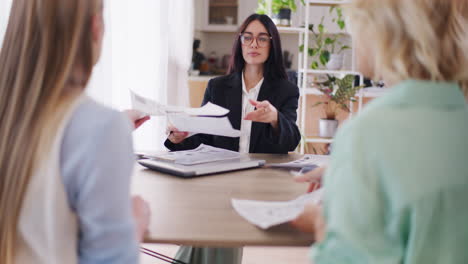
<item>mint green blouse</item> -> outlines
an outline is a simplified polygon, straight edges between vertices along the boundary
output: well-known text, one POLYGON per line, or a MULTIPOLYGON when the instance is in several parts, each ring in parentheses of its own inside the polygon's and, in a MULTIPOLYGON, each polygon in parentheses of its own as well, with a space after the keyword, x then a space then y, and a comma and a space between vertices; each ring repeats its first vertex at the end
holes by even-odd
POLYGON ((394 87, 384 96, 373 101, 355 118, 344 124, 336 136, 330 167, 324 178, 325 193, 324 210, 327 226, 325 240, 312 246, 311 256, 315 264, 334 263, 340 264, 415 263, 468 263, 468 107, 458 84, 407 80, 394 87))

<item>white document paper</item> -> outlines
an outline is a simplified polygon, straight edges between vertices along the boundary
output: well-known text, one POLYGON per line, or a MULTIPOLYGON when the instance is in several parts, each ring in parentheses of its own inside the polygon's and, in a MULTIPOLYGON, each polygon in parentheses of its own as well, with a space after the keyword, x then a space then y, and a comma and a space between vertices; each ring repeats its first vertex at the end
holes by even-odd
POLYGON ((330 156, 326 155, 316 155, 308 154, 306 155, 300 159, 293 161, 285 163, 277 163, 269 164, 270 167, 284 168, 295 169, 300 169, 304 167, 309 166, 315 165, 320 167, 326 165, 328 165, 330 158, 330 156))
POLYGON ((179 151, 169 152, 163 154, 155 155, 155 158, 174 162, 177 164, 188 165, 192 165, 232 159, 240 158, 240 153, 238 152, 228 150, 214 147, 207 145, 202 144, 195 149, 183 151, 179 151))
POLYGON ((156 116, 162 116, 166 115, 167 110, 165 106, 156 102, 156 101, 143 97, 135 93, 131 90, 130 89, 131 96, 131 100, 132 108, 136 110, 140 111, 149 115, 156 116))
POLYGON ((249 222, 263 229, 267 229, 273 226, 289 222, 295 219, 303 212, 305 205, 312 202, 315 203, 319 203, 322 199, 323 189, 319 189, 311 193, 305 194, 293 200, 284 202, 259 201, 231 199, 232 204, 235 210, 244 218, 249 222))
POLYGON ((177 106, 169 106, 161 104, 155 101, 145 97, 141 96, 130 90, 131 96, 132 108, 153 116, 162 116, 176 113, 180 114, 182 113, 186 114, 190 116, 224 116, 228 114, 229 110, 220 106, 213 104, 209 102, 202 107, 198 108, 189 108, 177 106))
POLYGON ((227 115, 229 112, 229 110, 220 106, 217 105, 210 102, 199 108, 188 108, 184 109, 184 113, 185 113, 192 116, 213 116, 218 117, 227 115))
POLYGON ((233 128, 228 118, 226 117, 197 117, 178 114, 168 115, 168 119, 170 123, 180 131, 206 134, 222 136, 231 137, 240 137, 241 133, 240 131, 233 128))

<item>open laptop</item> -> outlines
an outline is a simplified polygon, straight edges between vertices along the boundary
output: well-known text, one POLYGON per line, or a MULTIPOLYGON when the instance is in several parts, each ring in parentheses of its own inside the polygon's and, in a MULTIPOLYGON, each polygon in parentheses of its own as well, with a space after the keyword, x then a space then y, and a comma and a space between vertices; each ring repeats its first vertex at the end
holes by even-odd
POLYGON ((251 168, 261 167, 265 164, 265 160, 253 159, 245 155, 238 158, 192 165, 187 165, 177 164, 171 161, 168 161, 156 159, 144 159, 138 160, 139 164, 152 170, 163 172, 186 178, 219 173, 231 171, 240 170, 251 168))

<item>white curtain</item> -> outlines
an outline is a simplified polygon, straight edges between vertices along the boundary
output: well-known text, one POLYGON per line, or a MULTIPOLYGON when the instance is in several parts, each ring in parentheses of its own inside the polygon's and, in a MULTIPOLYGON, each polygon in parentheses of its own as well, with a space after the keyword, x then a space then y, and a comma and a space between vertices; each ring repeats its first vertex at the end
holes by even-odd
MULTIPOLYGON (((193 0, 172 0, 168 1, 150 0, 105 0, 105 14, 106 30, 101 58, 94 70, 87 92, 90 96, 107 105, 120 110, 131 108, 129 88, 142 95, 153 99, 161 103, 188 106, 188 71, 190 66, 193 36, 193 0)), ((166 119, 161 117, 153 118, 134 132, 135 150, 162 150, 165 136, 166 119)), ((0 0, 0 43, 2 42, 7 23, 9 11, 12 0, 0 0)))
MULTIPOLYGON (((129 89, 161 103, 188 106, 188 70, 190 66, 193 36, 193 0, 176 0, 166 1, 144 0, 105 0, 105 13, 106 29, 101 59, 95 69, 87 93, 95 99, 120 110, 131 108, 129 89)), ((135 150, 164 150, 163 143, 165 136, 166 119, 161 117, 153 118, 134 132, 135 150)))
POLYGON ((1 47, 3 42, 4 36, 6 29, 8 21, 11 4, 12 0, 0 0, 0 49, 1 47))

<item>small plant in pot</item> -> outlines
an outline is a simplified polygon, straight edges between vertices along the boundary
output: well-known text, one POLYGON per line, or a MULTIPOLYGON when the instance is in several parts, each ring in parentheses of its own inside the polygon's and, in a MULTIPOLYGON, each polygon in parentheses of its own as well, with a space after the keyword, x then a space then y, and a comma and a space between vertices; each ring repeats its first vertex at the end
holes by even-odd
POLYGON ((355 101, 354 97, 357 91, 363 87, 354 85, 355 77, 354 75, 347 75, 342 78, 334 77, 336 76, 327 75, 327 80, 321 83, 317 83, 319 89, 323 94, 323 100, 316 103, 313 107, 322 105, 325 116, 326 117, 319 120, 319 136, 322 137, 330 138, 335 135, 338 125, 338 121, 336 118, 339 110, 350 113, 350 109, 348 105, 350 101, 355 101))
MULTIPOLYGON (((276 25, 283 26, 291 26, 291 13, 297 10, 296 0, 258 0, 258 7, 255 13, 262 14, 268 14, 268 2, 271 1, 272 20, 274 21, 276 25)), ((301 0, 302 4, 305 5, 304 0, 301 0)))
MULTIPOLYGON (((329 60, 326 64, 327 70, 338 70, 342 68, 343 64, 343 55, 342 51, 351 48, 348 46, 343 44, 340 40, 341 35, 335 35, 331 38, 326 38, 325 42, 330 48, 330 55, 329 60)), ((340 30, 344 30, 345 26, 345 22, 343 16, 342 9, 340 8, 330 7, 330 14, 334 10, 336 10, 336 17, 332 21, 336 23, 340 29, 340 30)))
MULTIPOLYGON (((342 68, 343 64, 343 51, 351 48, 347 45, 343 44, 341 41, 344 35, 345 34, 328 34, 324 24, 325 16, 322 16, 319 24, 315 28, 315 25, 309 25, 309 30, 313 33, 314 39, 314 44, 312 48, 308 48, 308 55, 314 58, 310 66, 313 69, 317 69, 325 67, 329 70, 338 70, 342 68)), ((331 20, 338 25, 340 30, 344 30, 345 24, 341 8, 331 7, 330 10, 330 15, 335 10, 337 15, 331 20)), ((299 48, 302 53, 305 48, 302 44, 299 48)))

